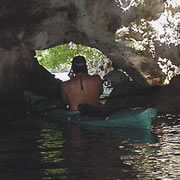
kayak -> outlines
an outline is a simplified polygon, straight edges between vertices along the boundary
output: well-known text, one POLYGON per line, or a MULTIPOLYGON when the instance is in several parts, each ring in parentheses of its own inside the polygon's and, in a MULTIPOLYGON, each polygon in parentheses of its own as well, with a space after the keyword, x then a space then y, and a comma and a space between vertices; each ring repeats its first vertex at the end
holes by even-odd
POLYGON ((79 109, 78 111, 70 111, 63 109, 60 102, 59 101, 55 101, 53 100, 52 102, 45 98, 39 96, 31 95, 33 94, 30 94, 26 95, 28 98, 28 102, 30 98, 30 110, 41 116, 51 122, 57 122, 55 123, 66 122, 84 126, 99 127, 114 127, 131 128, 146 129, 150 129, 151 127, 152 121, 156 119, 157 115, 157 110, 154 108, 145 108, 139 107, 135 108, 131 108, 123 110, 119 110, 118 108, 114 109, 101 107, 95 107, 88 105, 82 105, 79 109))
POLYGON ((95 116, 97 115, 91 116, 87 115, 79 111, 71 111, 60 109, 56 109, 47 111, 43 113, 43 116, 50 121, 70 122, 76 124, 85 126, 104 127, 116 127, 131 128, 150 129, 151 127, 152 122, 157 116, 157 110, 154 108, 131 108, 129 109, 113 112, 106 116, 95 116))

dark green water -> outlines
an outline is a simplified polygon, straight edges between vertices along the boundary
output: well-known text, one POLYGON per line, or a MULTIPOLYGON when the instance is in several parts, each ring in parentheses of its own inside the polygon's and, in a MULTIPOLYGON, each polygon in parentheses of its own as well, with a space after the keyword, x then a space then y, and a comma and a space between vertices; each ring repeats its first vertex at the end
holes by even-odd
POLYGON ((66 125, 49 123, 42 119, 41 120, 35 117, 31 117, 21 120, 18 119, 16 123, 5 123, 0 129, 0 180, 54 180, 58 179, 63 180, 136 180, 134 179, 143 180, 178 180, 180 176, 180 116, 167 115, 158 118, 159 122, 164 119, 167 123, 159 123, 159 126, 155 128, 156 136, 149 131, 143 131, 130 129, 130 130, 118 128, 109 129, 95 128, 93 129, 74 126, 67 124, 66 125), (168 122, 173 121, 173 123, 168 122))

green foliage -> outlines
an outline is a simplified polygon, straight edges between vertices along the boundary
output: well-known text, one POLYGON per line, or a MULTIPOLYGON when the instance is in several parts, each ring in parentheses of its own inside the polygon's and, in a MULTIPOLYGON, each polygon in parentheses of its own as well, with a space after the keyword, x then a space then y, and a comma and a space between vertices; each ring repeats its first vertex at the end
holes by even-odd
POLYGON ((80 55, 84 56, 86 58, 89 68, 91 68, 96 67, 99 61, 104 62, 105 59, 107 59, 99 50, 78 44, 75 44, 71 42, 72 43, 57 46, 55 47, 44 50, 36 50, 36 56, 39 61, 39 63, 48 69, 65 69, 70 67, 72 58, 75 56, 80 55))

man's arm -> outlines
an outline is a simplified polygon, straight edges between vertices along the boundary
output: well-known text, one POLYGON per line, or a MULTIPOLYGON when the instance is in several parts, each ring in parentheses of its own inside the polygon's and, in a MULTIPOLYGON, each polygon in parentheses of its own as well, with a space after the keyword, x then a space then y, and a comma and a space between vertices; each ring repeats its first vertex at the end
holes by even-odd
POLYGON ((72 69, 70 69, 70 72, 68 74, 69 78, 71 79, 75 77, 75 74, 74 74, 72 69))

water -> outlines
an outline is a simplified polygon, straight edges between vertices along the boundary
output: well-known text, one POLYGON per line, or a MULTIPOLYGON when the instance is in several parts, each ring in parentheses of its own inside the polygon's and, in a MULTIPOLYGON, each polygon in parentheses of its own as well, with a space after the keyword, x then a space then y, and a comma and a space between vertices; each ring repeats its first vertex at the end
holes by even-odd
POLYGON ((55 78, 59 79, 63 81, 66 81, 70 79, 68 75, 69 72, 61 72, 57 73, 51 73, 55 75, 55 78))
POLYGON ((128 130, 119 128, 108 129, 98 128, 84 128, 67 124, 57 124, 50 123, 45 120, 30 116, 24 119, 17 119, 16 122, 5 123, 0 128, 0 180, 54 180, 58 179, 71 180, 152 180, 179 180, 180 178, 180 116, 167 115, 167 116, 158 117, 159 124, 153 129, 154 134, 149 131, 128 130))

